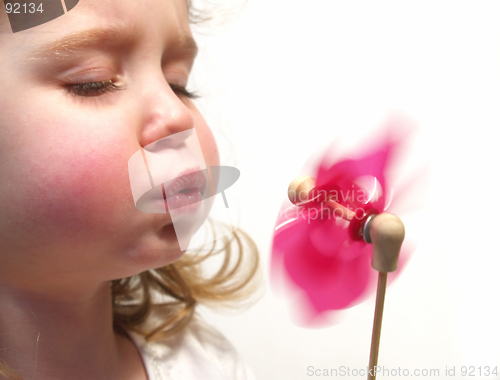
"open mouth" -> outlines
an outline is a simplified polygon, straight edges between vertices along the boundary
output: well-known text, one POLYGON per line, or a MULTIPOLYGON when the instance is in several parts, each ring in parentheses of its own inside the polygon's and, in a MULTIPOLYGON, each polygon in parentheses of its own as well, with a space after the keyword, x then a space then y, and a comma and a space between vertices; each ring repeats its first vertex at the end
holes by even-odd
POLYGON ((163 192, 165 203, 165 207, 167 211, 174 210, 182 208, 182 213, 187 212, 191 212, 195 210, 199 207, 202 197, 200 192, 198 188, 187 188, 180 191, 174 195, 167 198, 163 188, 163 192))
POLYGON ((197 171, 182 175, 164 183, 159 184, 142 194, 138 200, 136 206, 140 211, 152 213, 167 213, 174 212, 175 216, 195 211, 201 206, 201 202, 206 195, 205 191, 207 180, 205 177, 205 171, 197 171))
MULTIPOLYGON (((186 200, 187 202, 186 206, 187 205, 195 202, 199 202, 201 199, 201 194, 198 188, 187 188, 189 189, 184 189, 179 192, 175 195, 166 199, 170 202, 170 200, 175 198, 176 197, 180 200, 186 200)), ((180 206, 178 207, 182 207, 184 206, 180 206)))

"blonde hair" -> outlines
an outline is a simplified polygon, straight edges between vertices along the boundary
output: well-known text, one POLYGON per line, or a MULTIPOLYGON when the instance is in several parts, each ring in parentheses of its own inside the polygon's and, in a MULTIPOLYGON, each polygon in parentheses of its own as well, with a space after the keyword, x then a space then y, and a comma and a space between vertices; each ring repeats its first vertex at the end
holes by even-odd
MULTIPOLYGON (((183 330, 190 322, 194 314, 196 304, 201 303, 213 306, 229 306, 249 299, 250 295, 254 294, 259 282, 256 275, 259 267, 259 255, 255 242, 243 230, 236 230, 221 238, 222 248, 216 250, 214 241, 210 250, 206 253, 185 254, 181 259, 164 267, 146 271, 141 274, 112 282, 114 321, 116 330, 127 329, 143 334, 147 340, 173 335, 183 330), (161 312, 162 323, 149 331, 137 327, 144 323, 152 312, 161 312), (202 263, 209 259, 215 259, 218 255, 222 255, 217 272, 208 276, 204 275, 202 263), (164 302, 155 302, 152 298, 155 294, 164 298, 164 302), (128 303, 132 300, 142 299, 136 306, 128 303), (232 249, 235 242, 237 249, 232 249), (248 249, 244 248, 244 241, 248 249)), ((210 226, 214 228, 214 222, 209 218, 210 226)), ((231 230, 229 226, 219 223, 219 225, 231 230)))
MULTIPOLYGON (((134 331, 144 336, 147 342, 179 333, 186 328, 194 316, 195 306, 199 303, 210 305, 232 305, 237 301, 250 300, 249 295, 256 294, 260 281, 258 281, 259 257, 257 246, 250 236, 240 229, 221 237, 223 248, 217 249, 215 240, 207 253, 187 253, 179 260, 166 266, 149 270, 127 278, 111 281, 111 288, 113 304, 113 326, 116 332, 124 335, 124 330, 134 331), (202 264, 209 258, 216 258, 218 254, 222 255, 220 265, 215 273, 209 276, 204 276, 202 264), (160 316, 160 323, 151 329, 147 330, 141 328, 155 313, 160 316), (157 302, 153 299, 155 295, 163 297, 165 302, 157 302), (234 242, 237 248, 233 249, 234 242)), ((16 372, 0 361, 0 377, 6 380, 23 380, 16 372)), ((209 218, 210 227, 214 230, 214 222, 209 218)), ((219 223, 220 226, 232 230, 229 226, 219 223)))

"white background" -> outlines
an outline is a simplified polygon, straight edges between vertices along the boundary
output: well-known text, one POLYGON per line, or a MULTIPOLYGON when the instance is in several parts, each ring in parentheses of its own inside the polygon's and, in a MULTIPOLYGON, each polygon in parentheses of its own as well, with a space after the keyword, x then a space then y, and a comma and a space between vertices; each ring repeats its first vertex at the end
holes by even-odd
MULTIPOLYGON (((500 262, 498 186, 500 107, 500 2, 496 1, 280 1, 250 0, 243 9, 224 1, 236 14, 222 26, 202 30, 204 35, 196 34, 202 50, 194 72, 193 88, 204 95, 198 102, 215 133, 221 152, 222 163, 240 168, 244 199, 240 199, 243 229, 252 235, 260 250, 266 289, 264 297, 251 309, 240 314, 207 314, 209 318, 232 342, 260 380, 308 380, 307 368, 365 368, 368 363, 375 298, 348 310, 341 324, 314 330, 295 326, 286 302, 269 287, 269 259, 275 221, 288 186, 310 156, 327 142, 340 140, 347 148, 371 137, 395 111, 414 120, 418 127, 400 169, 403 178, 424 169, 425 174, 408 199, 413 207, 406 215, 407 236, 418 244, 405 271, 387 291, 378 364, 389 369, 440 369, 440 378, 446 378, 445 369, 455 366, 458 379, 461 366, 500 366, 500 262)), ((378 375, 378 379, 395 377, 378 375)))

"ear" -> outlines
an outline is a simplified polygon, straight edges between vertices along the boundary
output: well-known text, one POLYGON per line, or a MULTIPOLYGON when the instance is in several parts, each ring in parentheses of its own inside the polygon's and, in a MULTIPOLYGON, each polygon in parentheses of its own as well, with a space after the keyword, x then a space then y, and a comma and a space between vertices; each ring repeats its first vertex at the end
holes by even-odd
POLYGON ((13 33, 19 32, 28 29, 32 28, 50 21, 63 15, 73 9, 78 4, 79 0, 32 0, 28 1, 12 0, 4 0, 4 3, 13 33))

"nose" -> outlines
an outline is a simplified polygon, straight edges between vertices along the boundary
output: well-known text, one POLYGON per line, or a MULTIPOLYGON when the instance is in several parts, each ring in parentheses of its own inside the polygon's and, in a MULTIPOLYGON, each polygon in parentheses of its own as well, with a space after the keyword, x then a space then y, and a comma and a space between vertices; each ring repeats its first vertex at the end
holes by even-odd
MULTIPOLYGON (((142 95, 141 100, 143 107, 142 127, 140 133, 140 145, 144 147, 156 141, 168 136, 190 129, 194 128, 194 120, 192 112, 185 102, 173 91, 167 82, 163 77, 153 81, 150 80, 144 91, 141 91, 142 95)), ((177 141, 180 144, 184 141, 177 141)), ((185 133, 181 135, 187 136, 185 133)))

